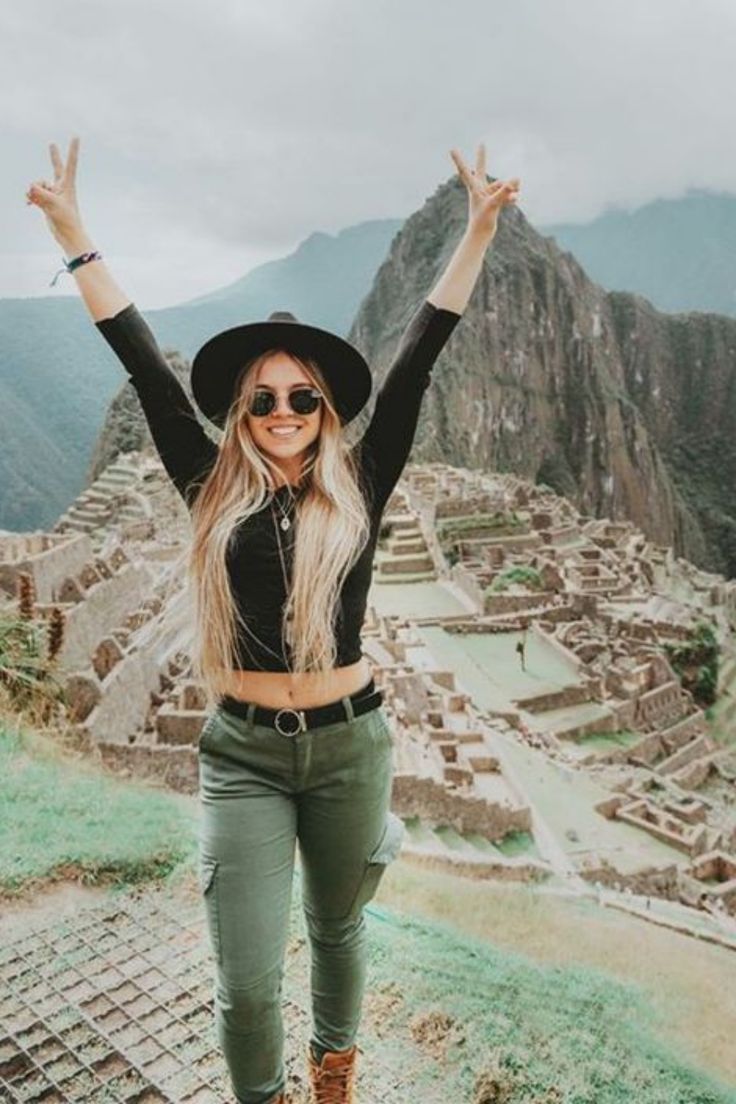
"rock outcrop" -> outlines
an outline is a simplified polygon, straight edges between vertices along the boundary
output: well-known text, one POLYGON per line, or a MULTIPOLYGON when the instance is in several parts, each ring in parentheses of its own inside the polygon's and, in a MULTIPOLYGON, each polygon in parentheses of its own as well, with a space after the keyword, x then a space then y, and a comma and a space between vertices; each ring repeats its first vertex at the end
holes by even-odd
MULTIPOLYGON (((607 292, 590 280, 575 259, 533 229, 519 210, 507 210, 461 322, 436 364, 422 410, 412 458, 510 472, 546 484, 591 516, 630 520, 654 542, 673 545, 677 554, 730 577, 736 573, 736 450, 731 440, 736 406, 736 320, 712 314, 664 315, 639 296, 607 292)), ((429 291, 463 233, 466 216, 465 188, 455 180, 440 186, 398 233, 349 334, 383 374, 409 314, 429 291)))

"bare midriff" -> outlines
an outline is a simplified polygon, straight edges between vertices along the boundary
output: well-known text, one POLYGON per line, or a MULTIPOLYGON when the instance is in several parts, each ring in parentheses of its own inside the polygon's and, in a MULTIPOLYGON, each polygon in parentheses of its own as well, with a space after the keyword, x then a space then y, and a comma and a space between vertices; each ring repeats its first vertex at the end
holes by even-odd
POLYGON ((223 679, 223 693, 231 697, 271 708, 313 708, 352 694, 367 684, 372 676, 372 670, 367 656, 362 656, 357 662, 322 673, 308 672, 297 673, 238 670, 227 672, 223 679))

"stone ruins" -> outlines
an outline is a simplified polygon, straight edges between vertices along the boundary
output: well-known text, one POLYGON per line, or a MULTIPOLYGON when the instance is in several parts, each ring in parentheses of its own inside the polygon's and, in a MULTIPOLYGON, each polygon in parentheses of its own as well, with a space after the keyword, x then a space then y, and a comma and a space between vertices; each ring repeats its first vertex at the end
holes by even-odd
MULTIPOLYGON (((530 880, 570 877, 736 916, 736 751, 727 736, 734 719, 736 583, 700 570, 651 542, 629 523, 580 516, 567 500, 517 477, 436 465, 409 465, 384 514, 363 639, 394 726, 395 773, 392 805, 408 826, 404 852, 411 861, 476 877, 530 880), (677 676, 669 657, 704 622, 721 648, 718 696, 707 717, 677 676)), ((33 581, 36 616, 43 622, 55 607, 64 613, 65 633, 59 664, 69 718, 89 752, 117 771, 191 793, 197 789, 197 741, 206 716, 204 689, 193 678, 185 649, 150 634, 180 582, 172 577, 189 535, 189 517, 154 453, 125 453, 68 509, 50 533, 0 533, 0 605, 14 606, 23 574, 33 581)))

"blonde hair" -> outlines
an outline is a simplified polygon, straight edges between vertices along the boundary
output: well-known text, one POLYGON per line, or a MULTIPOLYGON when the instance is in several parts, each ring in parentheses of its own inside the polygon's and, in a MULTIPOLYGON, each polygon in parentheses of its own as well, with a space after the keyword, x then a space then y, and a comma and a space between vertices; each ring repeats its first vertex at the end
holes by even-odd
MULTIPOLYGON (((239 523, 271 504, 275 491, 269 477, 274 472, 287 479, 276 461, 256 447, 246 418, 261 365, 280 349, 271 349, 246 363, 237 378, 216 461, 204 479, 191 507, 192 539, 175 566, 185 566, 185 589, 164 613, 164 620, 184 626, 194 676, 203 683, 210 707, 223 691, 223 676, 235 666, 235 646, 240 629, 245 638, 256 637, 248 623, 248 610, 239 611, 229 584, 225 553, 239 523)), ((335 632, 339 598, 343 582, 363 550, 370 535, 370 518, 360 471, 341 424, 328 383, 314 360, 289 353, 324 397, 320 433, 310 447, 303 465, 301 483, 305 491, 297 499, 294 512, 295 538, 291 584, 282 613, 282 633, 290 618, 292 622, 291 671, 327 672, 336 666, 337 652, 335 632)), ((172 569, 170 583, 176 583, 179 572, 172 569)))

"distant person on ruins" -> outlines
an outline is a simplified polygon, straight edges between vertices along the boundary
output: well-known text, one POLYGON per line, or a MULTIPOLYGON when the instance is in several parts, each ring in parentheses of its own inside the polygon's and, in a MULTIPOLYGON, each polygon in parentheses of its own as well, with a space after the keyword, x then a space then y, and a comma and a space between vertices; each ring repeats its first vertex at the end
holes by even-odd
POLYGON ((203 428, 141 313, 115 282, 81 219, 76 188, 79 139, 72 138, 65 163, 55 143, 49 146, 55 179, 31 183, 26 201, 41 208, 97 328, 120 359, 132 380, 164 466, 191 513, 192 537, 187 569, 192 631, 192 664, 212 707, 198 741, 201 818, 199 873, 216 973, 214 1022, 239 1104, 285 1104, 281 987, 297 841, 300 851, 303 905, 310 939, 313 1029, 306 1056, 312 1104, 347 1104, 354 1099, 357 1044, 368 956, 364 906, 374 895, 386 864, 399 853, 405 825, 390 809, 394 736, 360 638, 382 513, 406 463, 433 364, 465 310, 504 207, 517 202, 519 180, 489 182, 482 144, 472 170, 453 148, 451 155, 468 196, 468 224, 443 273, 408 319, 364 436, 349 448, 343 430, 366 405, 372 389, 372 371, 359 351, 342 337, 296 319, 287 309, 213 335, 196 354, 191 369, 192 394, 202 413, 223 432, 219 445, 203 428))
POLYGON ((522 627, 522 638, 517 643, 515 647, 516 652, 518 653, 520 657, 522 670, 526 671, 525 662, 525 657, 526 637, 528 625, 528 620, 525 619, 521 621, 522 627))

